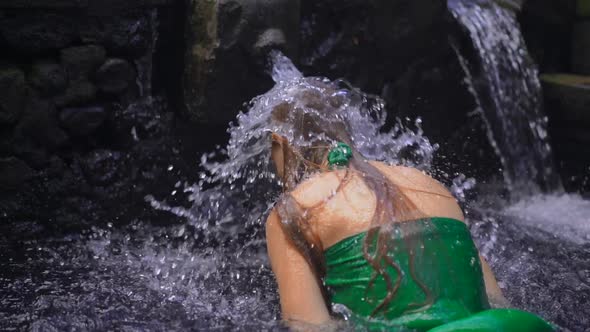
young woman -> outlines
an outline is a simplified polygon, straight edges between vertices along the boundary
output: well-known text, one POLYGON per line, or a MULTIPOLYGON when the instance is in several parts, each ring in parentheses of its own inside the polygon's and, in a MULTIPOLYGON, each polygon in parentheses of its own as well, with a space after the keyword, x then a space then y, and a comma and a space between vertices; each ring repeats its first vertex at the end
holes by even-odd
POLYGON ((322 93, 310 88, 300 93, 298 103, 286 102, 273 109, 272 121, 288 125, 294 138, 290 140, 277 134, 272 134, 272 159, 284 187, 284 193, 268 217, 266 229, 268 252, 278 286, 283 319, 294 329, 326 326, 332 320, 331 309, 333 304, 343 304, 350 312, 352 324, 364 329, 385 331, 553 331, 551 326, 533 314, 511 309, 490 309, 490 303, 506 304, 489 267, 479 255, 468 230, 460 207, 445 187, 419 170, 367 160, 358 151, 349 133, 353 124, 338 111, 342 107, 338 98, 326 99, 322 93), (313 144, 300 144, 296 137, 310 138, 313 144))

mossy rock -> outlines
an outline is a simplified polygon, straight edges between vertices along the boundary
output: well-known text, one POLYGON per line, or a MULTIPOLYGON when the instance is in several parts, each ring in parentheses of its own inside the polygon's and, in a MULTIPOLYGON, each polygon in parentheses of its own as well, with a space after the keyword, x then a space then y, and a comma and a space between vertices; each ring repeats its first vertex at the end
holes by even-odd
POLYGON ((590 126, 590 76, 585 76, 566 74, 548 74, 540 76, 543 84, 544 92, 549 112, 555 121, 570 124, 575 127, 584 126, 590 126))
POLYGON ((585 87, 590 88, 590 76, 586 76, 569 74, 545 74, 541 76, 541 81, 545 83, 566 85, 576 87, 580 87, 584 88, 585 87))
POLYGON ((516 12, 518 12, 522 9, 523 1, 521 0, 495 0, 496 4, 507 9, 512 10, 516 12))
POLYGON ((590 0, 577 0, 576 12, 577 16, 581 17, 590 18, 590 0))

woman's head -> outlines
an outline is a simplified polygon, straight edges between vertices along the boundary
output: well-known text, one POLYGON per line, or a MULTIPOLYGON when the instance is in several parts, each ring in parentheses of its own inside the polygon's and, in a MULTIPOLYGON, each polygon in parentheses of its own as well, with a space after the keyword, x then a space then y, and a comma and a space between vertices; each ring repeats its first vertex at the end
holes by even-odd
POLYGON ((348 144, 353 144, 350 132, 350 127, 345 113, 346 99, 341 92, 331 85, 318 81, 304 89, 293 92, 289 101, 284 101, 273 108, 271 116, 271 123, 278 127, 285 129, 284 135, 273 131, 271 136, 272 144, 272 150, 271 155, 278 175, 282 180, 286 188, 290 189, 310 173, 327 169, 327 156, 330 149, 335 146, 337 142, 344 142, 348 144))

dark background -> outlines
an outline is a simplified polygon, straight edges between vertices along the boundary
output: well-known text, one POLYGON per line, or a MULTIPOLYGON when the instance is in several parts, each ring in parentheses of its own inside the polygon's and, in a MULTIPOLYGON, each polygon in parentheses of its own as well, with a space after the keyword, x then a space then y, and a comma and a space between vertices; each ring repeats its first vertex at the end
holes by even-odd
MULTIPOLYGON (((24 1, 12 0, 0 3, 0 179, 0 217, 6 221, 37 220, 55 230, 74 229, 96 223, 121 222, 157 215, 153 220, 169 221, 144 203, 144 195, 164 196, 178 180, 193 181, 197 174, 199 155, 225 142, 227 125, 250 99, 273 86, 267 73, 266 52, 275 47, 283 50, 305 74, 345 79, 365 91, 385 98, 391 124, 397 118, 422 116, 425 135, 441 146, 435 160, 434 175, 448 183, 443 174, 465 173, 482 183, 500 176, 500 164, 488 141, 481 117, 470 115, 476 106, 463 81, 464 75, 450 42, 458 44, 478 72, 470 37, 451 16, 444 1, 428 0, 261 1, 255 2, 220 1, 215 12, 202 1, 135 0, 126 2, 85 0, 24 1)), ((544 73, 585 71, 577 56, 588 48, 584 16, 576 13, 575 1, 528 0, 518 15, 530 53, 544 73)), ((545 84, 545 105, 556 164, 568 191, 586 193, 589 188, 590 142, 588 117, 566 102, 573 93, 583 105, 589 94, 545 84)))

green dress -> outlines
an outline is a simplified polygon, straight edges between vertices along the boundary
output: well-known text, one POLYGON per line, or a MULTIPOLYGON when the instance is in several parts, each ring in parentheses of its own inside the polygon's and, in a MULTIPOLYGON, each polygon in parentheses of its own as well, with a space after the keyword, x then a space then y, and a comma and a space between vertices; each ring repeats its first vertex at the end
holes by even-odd
MULTIPOLYGON (((488 331, 526 331, 536 332, 553 331, 552 326, 537 316, 523 311, 512 309, 490 309, 486 293, 478 252, 465 224, 457 220, 445 218, 432 218, 394 224, 391 231, 388 255, 401 271, 401 279, 397 269, 387 264, 383 259, 381 263, 394 283, 399 279, 400 283, 392 301, 378 312, 372 313, 383 300, 388 291, 385 279, 379 275, 369 288, 375 270, 363 256, 363 247, 367 233, 361 233, 342 240, 325 251, 327 271, 324 281, 330 294, 332 303, 345 305, 350 311, 353 323, 361 329, 373 331, 428 331, 432 332, 463 331, 479 332, 488 331)), ((369 253, 375 253, 376 239, 369 247, 369 253)))

